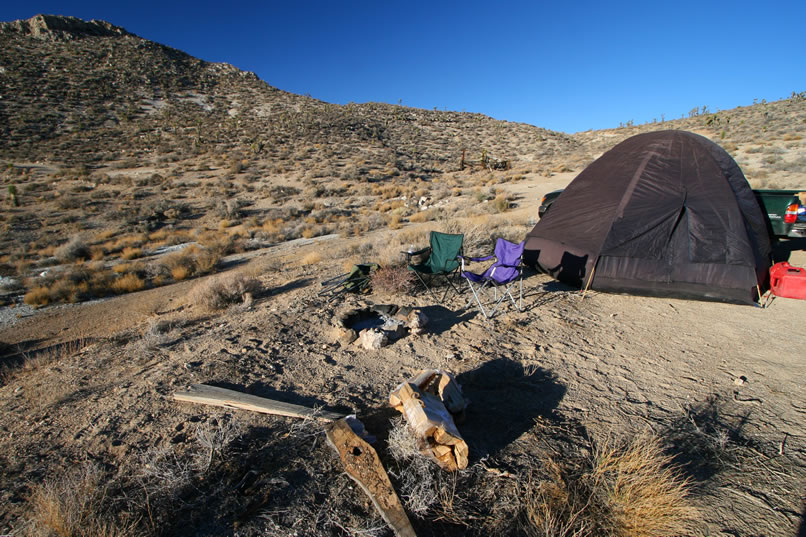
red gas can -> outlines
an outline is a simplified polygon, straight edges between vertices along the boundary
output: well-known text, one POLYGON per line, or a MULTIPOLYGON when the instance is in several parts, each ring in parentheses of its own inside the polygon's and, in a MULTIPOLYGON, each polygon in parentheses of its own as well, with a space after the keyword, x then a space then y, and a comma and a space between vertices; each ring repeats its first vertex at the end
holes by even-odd
POLYGON ((806 299, 806 269, 792 266, 787 262, 779 262, 772 266, 770 270, 770 283, 772 294, 779 297, 783 297, 801 299, 806 299))

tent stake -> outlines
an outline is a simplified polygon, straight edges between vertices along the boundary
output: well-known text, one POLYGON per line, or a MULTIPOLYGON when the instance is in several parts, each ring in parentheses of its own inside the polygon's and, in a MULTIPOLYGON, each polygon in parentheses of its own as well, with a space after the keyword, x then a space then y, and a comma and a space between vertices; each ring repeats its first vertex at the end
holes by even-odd
POLYGON ((583 290, 581 298, 584 299, 587 292, 592 282, 593 277, 597 266, 599 257, 597 257, 596 260, 593 265, 591 272, 584 290, 583 290))

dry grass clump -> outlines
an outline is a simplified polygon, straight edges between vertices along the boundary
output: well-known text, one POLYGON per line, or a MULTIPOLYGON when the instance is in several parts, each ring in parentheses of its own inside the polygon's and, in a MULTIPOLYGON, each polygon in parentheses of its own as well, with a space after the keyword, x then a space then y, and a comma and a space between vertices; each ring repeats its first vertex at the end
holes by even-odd
POLYGON ((57 303, 74 303, 92 297, 104 296, 110 293, 109 286, 114 277, 111 272, 101 271, 86 266, 79 266, 65 272, 40 277, 28 282, 29 291, 25 294, 23 299, 25 303, 34 306, 44 306, 57 303))
POLYGON ((310 265, 317 264, 321 262, 323 258, 319 252, 314 251, 307 254, 300 260, 303 265, 310 265))
POLYGON ((590 460, 574 461, 570 464, 547 457, 543 461, 543 477, 530 476, 524 489, 525 507, 524 513, 529 529, 528 535, 543 536, 565 535, 623 537, 670 537, 687 533, 698 516, 688 495, 688 482, 672 464, 672 458, 664 453, 660 442, 656 437, 643 434, 635 437, 627 443, 605 442, 596 448, 590 460))
POLYGON ((142 257, 145 254, 141 248, 129 247, 128 246, 123 248, 120 257, 126 260, 131 260, 142 257))
POLYGON ((505 212, 509 209, 511 205, 511 201, 507 195, 503 194, 498 194, 492 202, 492 208, 494 212, 500 213, 505 212))
POLYGON ((687 529, 687 524, 696 518, 697 512, 691 504, 688 495, 688 482, 672 464, 672 457, 664 454, 658 438, 640 434, 623 447, 610 441, 599 446, 595 455, 595 463, 592 474, 595 484, 604 488, 606 503, 612 516, 613 526, 618 530, 613 534, 625 537, 648 537, 679 534, 687 529))
POLYGON ((31 512, 32 535, 55 535, 67 537, 92 536, 121 537, 136 534, 136 521, 130 521, 117 516, 110 508, 109 489, 102 472, 93 466, 86 466, 57 480, 49 481, 34 487, 30 500, 31 512))
POLYGON ((261 291, 261 283, 255 278, 237 273, 226 274, 210 278, 199 284, 191 291, 190 298, 191 302, 208 310, 220 310, 237 303, 248 303, 254 295, 261 291))
POLYGON ((416 284, 416 276, 403 265, 391 265, 382 267, 371 275, 371 284, 373 291, 391 295, 404 295, 409 294, 416 284))

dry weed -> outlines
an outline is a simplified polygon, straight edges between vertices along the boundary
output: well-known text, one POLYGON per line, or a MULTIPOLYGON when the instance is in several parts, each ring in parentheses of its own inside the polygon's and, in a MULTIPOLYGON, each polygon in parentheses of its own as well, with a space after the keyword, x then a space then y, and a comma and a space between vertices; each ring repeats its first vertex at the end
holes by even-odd
POLYGON ((371 277, 371 283, 373 291, 391 295, 405 295, 411 292, 412 288, 416 285, 416 280, 414 275, 406 266, 400 265, 394 266, 385 266, 374 272, 371 277))
POLYGON ((678 535, 688 530, 691 522, 697 518, 697 512, 691 504, 688 493, 688 483, 677 469, 671 466, 672 457, 664 454, 659 439, 645 434, 637 436, 624 446, 620 446, 613 442, 606 442, 597 447, 592 477, 597 486, 602 486, 606 492, 607 504, 618 536, 645 537, 678 535))
POLYGON ((440 482, 438 478, 442 472, 434 461, 422 453, 419 448, 417 439, 411 431, 402 417, 397 417, 392 420, 392 425, 387 442, 389 453, 398 462, 398 469, 390 472, 399 483, 400 495, 408 511, 416 515, 421 516, 428 512, 440 499, 440 482))
POLYGON ((301 259, 302 265, 311 265, 320 263, 322 260, 322 255, 318 252, 314 251, 307 254, 301 259))
POLYGON ((261 285, 259 281, 242 273, 237 273, 226 274, 210 278, 200 283, 190 292, 190 302, 208 310, 219 310, 234 304, 246 302, 261 290, 261 285))
POLYGON ((525 514, 531 534, 541 536, 669 537, 688 533, 698 515, 689 498, 687 481, 672 464, 672 458, 664 454, 659 439, 643 433, 623 444, 609 440, 597 446, 590 461, 556 461, 547 456, 543 463, 544 477, 536 480, 532 475, 524 492, 526 498, 525 514))
POLYGON ((56 535, 64 537, 92 536, 121 537, 135 534, 137 520, 127 520, 118 516, 112 508, 107 482, 101 471, 96 466, 85 466, 72 473, 34 487, 30 500, 32 535, 56 535))
POLYGON ((197 456, 194 465, 200 472, 206 472, 211 466, 216 455, 220 456, 233 439, 239 437, 242 433, 242 427, 238 424, 229 420, 225 421, 214 421, 212 425, 206 424, 199 426, 196 430, 196 437, 202 450, 197 456))
POLYGON ((135 274, 131 273, 127 273, 116 280, 111 284, 112 290, 116 293, 129 293, 141 290, 145 288, 145 282, 135 274))

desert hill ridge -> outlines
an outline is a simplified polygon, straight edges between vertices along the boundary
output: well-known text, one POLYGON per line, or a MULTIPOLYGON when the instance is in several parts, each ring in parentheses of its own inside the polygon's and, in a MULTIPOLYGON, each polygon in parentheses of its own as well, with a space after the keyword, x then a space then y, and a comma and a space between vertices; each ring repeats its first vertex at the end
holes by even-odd
MULTIPOLYGON (((75 18, 40 15, 29 20, 3 23, 1 37, 5 51, 0 63, 5 68, 3 118, 7 120, 5 150, 11 155, 34 157, 77 158, 76 145, 92 143, 102 149, 119 150, 131 123, 138 123, 139 131, 207 130, 205 141, 223 142, 225 147, 242 147, 256 142, 266 144, 289 143, 289 136, 310 143, 324 140, 378 144, 415 161, 414 168, 423 169, 432 164, 418 161, 451 159, 455 167, 463 147, 475 155, 482 151, 482 137, 451 127, 460 119, 470 120, 466 126, 505 129, 501 146, 487 150, 502 160, 515 158, 518 149, 511 139, 513 130, 539 139, 556 137, 563 145, 571 142, 566 136, 529 126, 503 123, 479 114, 428 111, 383 104, 339 106, 284 92, 258 80, 253 73, 244 72, 225 64, 210 64, 171 48, 148 41, 102 21, 85 22, 75 18), (146 100, 169 103, 158 117, 149 113, 146 100), (66 136, 79 137, 80 143, 70 142, 71 151, 60 150, 66 136), (410 127, 413 123, 428 131, 426 138, 410 127), (435 145, 433 157, 428 148, 409 145, 435 145), (165 124, 171 111, 172 127, 165 124), (186 107, 188 100, 198 104, 186 107), (33 137, 37 147, 29 145, 33 137)), ((93 161, 109 157, 96 152, 84 158, 93 161)))
POLYGON ((102 20, 95 20, 85 21, 76 17, 40 14, 29 19, 0 23, 0 32, 6 32, 11 33, 15 32, 32 36, 39 39, 52 40, 78 38, 86 36, 111 36, 132 35, 124 29, 102 20))

